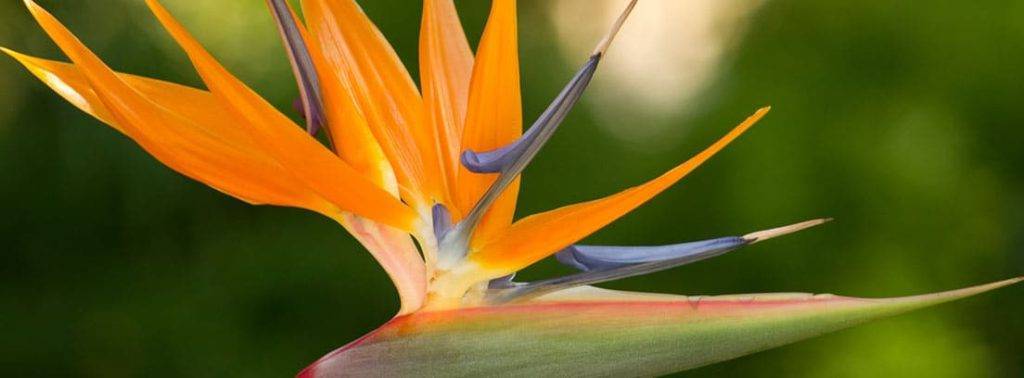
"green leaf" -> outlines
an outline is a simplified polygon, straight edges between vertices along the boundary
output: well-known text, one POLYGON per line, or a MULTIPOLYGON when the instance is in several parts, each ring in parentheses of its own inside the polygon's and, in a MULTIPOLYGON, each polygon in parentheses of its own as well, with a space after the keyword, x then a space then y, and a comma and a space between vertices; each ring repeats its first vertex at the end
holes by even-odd
POLYGON ((765 350, 881 318, 970 296, 1020 282, 1024 277, 942 293, 888 299, 869 299, 807 294, 764 294, 709 297, 679 296, 618 292, 586 287, 557 293, 523 304, 420 313, 398 317, 372 333, 326 356, 301 373, 300 377, 387 376, 529 376, 546 375, 591 376, 650 376, 690 369, 765 350))

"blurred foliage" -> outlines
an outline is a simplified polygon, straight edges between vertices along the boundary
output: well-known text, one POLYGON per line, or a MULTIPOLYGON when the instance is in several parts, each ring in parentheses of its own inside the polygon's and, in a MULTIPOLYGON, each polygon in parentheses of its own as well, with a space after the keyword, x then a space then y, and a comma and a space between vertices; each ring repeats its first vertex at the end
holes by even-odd
MULTIPOLYGON (((618 142, 592 127, 595 116, 582 106, 526 174, 520 215, 606 194, 650 178, 701 148, 762 104, 775 106, 759 127, 681 184, 589 240, 607 243, 660 243, 738 233, 818 216, 835 216, 834 224, 704 263, 606 285, 613 288, 678 293, 813 291, 865 296, 903 295, 951 288, 1021 275, 1024 214, 1024 111, 1019 103, 1023 89, 1024 2, 1001 1, 916 3, 883 1, 835 2, 802 0, 767 2, 755 16, 696 113, 670 120, 688 128, 688 136, 669 148, 653 149, 618 142)), ((128 140, 69 106, 9 59, 0 59, 0 292, 0 374, 7 376, 268 376, 289 376, 320 356, 383 323, 397 310, 397 299, 385 275, 349 236, 328 220, 298 210, 247 206, 165 169, 128 140)), ((690 372, 684 376, 843 377, 888 376, 965 377, 1024 375, 1024 308, 1019 287, 690 372)), ((183 56, 138 0, 79 1, 41 1, 112 65, 124 71, 197 85, 198 81, 183 56)), ((237 74, 285 110, 295 94, 289 69, 262 1, 166 1, 237 74)), ((535 118, 578 62, 554 59, 556 46, 540 0, 522 0, 521 16, 526 118, 535 118)), ((405 0, 362 1, 406 62, 416 62, 419 2, 405 0)), ((0 44, 44 57, 61 57, 17 1, 0 2, 0 44)), ((466 26, 475 44, 486 17, 488 2, 459 1, 466 26)), ((547 261, 524 274, 533 278, 565 271, 547 261)), ((634 114, 635 127, 645 126, 644 114, 634 114)))

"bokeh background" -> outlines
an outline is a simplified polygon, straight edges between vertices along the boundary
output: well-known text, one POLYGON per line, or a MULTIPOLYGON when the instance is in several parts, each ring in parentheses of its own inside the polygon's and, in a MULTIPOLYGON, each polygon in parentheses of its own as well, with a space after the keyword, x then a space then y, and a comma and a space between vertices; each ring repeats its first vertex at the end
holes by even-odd
MULTIPOLYGON (((697 151, 763 104, 775 108, 759 126, 682 183, 588 241, 623 244, 665 243, 739 233, 821 216, 836 217, 830 225, 699 264, 606 285, 613 288, 691 294, 809 291, 865 296, 906 295, 975 284, 1024 274, 1024 72, 1024 1, 957 2, 830 1, 644 0, 584 101, 526 174, 519 215, 605 195, 654 176, 697 151)), ((299 210, 248 206, 165 169, 130 141, 65 103, 10 59, 0 59, 0 353, 0 374, 7 376, 289 377, 314 359, 385 322, 398 307, 387 278, 355 241, 328 220, 299 210)), ((1018 377, 1024 375, 1024 290, 1016 287, 686 373, 691 377, 737 376, 744 377, 1018 377)), ((533 120, 575 70, 623 0, 520 0, 521 44, 526 117, 533 120)), ((233 71, 285 110, 296 93, 278 38, 262 0, 165 1, 233 71)), ((188 63, 140 2, 133 0, 69 1, 40 0, 113 66, 123 71, 199 85, 188 63)), ((390 38, 415 76, 420 1, 366 0, 362 6, 390 38)), ((62 57, 17 1, 0 1, 0 44, 38 56, 62 57)), ((487 15, 488 1, 458 0, 464 23, 474 46, 487 15)), ((548 260, 524 276, 541 277, 566 271, 548 260)))

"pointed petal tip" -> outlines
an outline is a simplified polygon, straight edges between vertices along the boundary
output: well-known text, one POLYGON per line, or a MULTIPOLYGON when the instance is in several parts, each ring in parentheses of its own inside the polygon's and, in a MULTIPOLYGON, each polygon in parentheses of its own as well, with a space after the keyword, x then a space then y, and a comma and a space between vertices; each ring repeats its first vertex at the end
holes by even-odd
POLYGON ((770 239, 790 234, 818 226, 832 221, 834 218, 820 218, 781 227, 756 232, 745 235, 742 238, 746 240, 751 244, 762 242, 770 239))
POLYGON ((34 16, 37 15, 37 12, 46 12, 45 10, 32 0, 24 0, 23 2, 26 7, 34 16))
POLYGON ((27 55, 18 52, 10 49, 0 45, 0 52, 2 52, 14 59, 20 63, 24 64, 25 60, 28 58, 27 55))
POLYGON ((1020 276, 998 282, 991 284, 993 287, 991 288, 998 288, 1013 285, 1019 283, 1024 282, 1024 276, 1020 276))
POLYGON ((152 12, 156 13, 159 16, 160 13, 165 13, 169 12, 166 9, 159 1, 155 0, 145 0, 146 5, 150 8, 152 12))
POLYGON ((632 12, 637 4, 638 0, 631 0, 604 38, 600 42, 593 52, 593 56, 599 56, 604 54, 610 46, 632 12))
POLYGON ((920 307, 952 301, 969 297, 999 289, 1014 285, 1024 281, 1024 276, 1020 276, 1013 278, 964 288, 937 293, 906 297, 895 299, 911 302, 917 301, 920 307))
POLYGON ((1018 283, 1024 282, 1024 276, 1020 276, 1012 278, 1006 280, 997 282, 987 285, 994 289, 1014 285, 1018 283))

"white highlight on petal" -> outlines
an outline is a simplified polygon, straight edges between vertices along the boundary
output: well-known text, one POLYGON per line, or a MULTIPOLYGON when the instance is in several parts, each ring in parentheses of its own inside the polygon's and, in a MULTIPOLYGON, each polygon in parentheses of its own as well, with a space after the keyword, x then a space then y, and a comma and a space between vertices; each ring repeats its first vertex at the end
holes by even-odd
POLYGON ((62 95, 70 102, 74 105, 88 112, 95 112, 91 104, 74 89, 59 77, 48 71, 38 71, 45 77, 44 82, 52 87, 54 91, 62 95))

